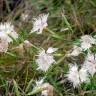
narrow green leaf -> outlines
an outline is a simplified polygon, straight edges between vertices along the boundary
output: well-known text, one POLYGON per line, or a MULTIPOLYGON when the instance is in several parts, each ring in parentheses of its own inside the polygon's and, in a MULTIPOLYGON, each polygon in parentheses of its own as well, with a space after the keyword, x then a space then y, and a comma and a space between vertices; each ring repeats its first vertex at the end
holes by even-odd
POLYGON ((15 80, 13 80, 14 88, 14 90, 16 94, 16 96, 20 96, 20 93, 18 89, 18 86, 15 80))

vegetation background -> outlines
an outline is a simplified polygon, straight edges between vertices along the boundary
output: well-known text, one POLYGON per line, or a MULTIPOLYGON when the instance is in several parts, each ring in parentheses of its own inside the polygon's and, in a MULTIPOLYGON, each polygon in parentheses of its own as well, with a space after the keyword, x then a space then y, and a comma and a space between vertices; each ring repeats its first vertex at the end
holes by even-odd
MULTIPOLYGON (((68 65, 67 65, 70 61, 70 63, 74 62, 74 59, 70 58, 68 60, 64 58, 64 57, 66 53, 72 46, 72 45, 78 41, 78 38, 83 35, 86 34, 96 35, 96 0, 0 0, 0 20, 1 22, 10 21, 15 25, 16 29, 20 35, 20 37, 18 43, 15 43, 11 45, 7 54, 0 54, 0 96, 27 96, 27 93, 32 91, 32 89, 34 85, 34 80, 39 79, 44 76, 46 76, 46 82, 48 82, 53 85, 55 89, 54 96, 96 96, 96 76, 93 78, 95 78, 93 84, 91 85, 85 86, 87 87, 82 90, 78 89, 73 89, 69 82, 65 82, 65 75, 64 75, 68 70, 68 65), (11 46, 16 46, 23 42, 23 41, 27 39, 38 48, 41 47, 45 49, 46 49, 51 46, 54 47, 59 48, 59 51, 55 54, 54 54, 56 58, 57 64, 52 66, 48 71, 49 72, 45 73, 36 70, 37 67, 35 62, 37 51, 38 50, 34 47, 33 46, 30 50, 26 50, 23 55, 21 54, 16 53, 12 48, 11 50, 11 46), (34 34, 32 35, 28 35, 32 27, 32 19, 42 13, 49 13, 48 24, 48 28, 52 31, 53 31, 60 36, 56 38, 54 35, 49 33, 45 31, 43 34, 39 35, 34 34), (22 21, 21 16, 24 13, 28 14, 29 18, 25 21, 22 21), (76 42, 73 41, 75 40, 76 42)), ((84 58, 85 57, 79 56, 76 62, 80 64, 83 62, 84 58)), ((35 94, 37 95, 31 95, 34 96, 40 96, 40 94, 35 94)))

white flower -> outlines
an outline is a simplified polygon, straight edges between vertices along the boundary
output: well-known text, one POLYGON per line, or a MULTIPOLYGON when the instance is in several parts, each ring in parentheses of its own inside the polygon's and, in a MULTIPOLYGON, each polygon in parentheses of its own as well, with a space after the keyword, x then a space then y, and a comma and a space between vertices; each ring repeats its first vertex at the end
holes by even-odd
POLYGON ((86 69, 82 68, 79 70, 78 71, 78 66, 76 65, 72 66, 71 66, 67 75, 68 80, 73 83, 73 84, 74 87, 78 87, 81 83, 85 82, 89 82, 88 74, 86 69))
POLYGON ((41 91, 44 80, 44 78, 43 78, 39 80, 36 80, 36 84, 33 89, 33 93, 36 92, 41 91))
POLYGON ((68 80, 72 82, 75 88, 76 87, 80 84, 80 83, 78 71, 78 67, 76 65, 71 67, 70 67, 69 71, 67 75, 68 80))
POLYGON ((41 92, 41 95, 44 96, 53 96, 53 88, 54 90, 53 86, 48 83, 44 83, 44 78, 38 81, 36 81, 36 86, 34 86, 33 91, 33 93, 41 92))
POLYGON ((96 44, 96 40, 91 36, 89 35, 85 35, 81 37, 81 48, 85 50, 89 49, 92 45, 92 44, 96 44))
POLYGON ((45 50, 44 50, 40 51, 40 52, 38 56, 38 59, 36 59, 36 63, 38 64, 38 69, 40 69, 44 71, 47 71, 50 66, 54 63, 55 63, 55 61, 53 55, 51 54, 46 53, 45 50))
POLYGON ((7 52, 8 48, 8 43, 6 37, 2 37, 4 36, 0 37, 0 52, 7 52))
POLYGON ((58 50, 58 48, 49 47, 47 51, 45 52, 48 53, 52 53, 58 50))
POLYGON ((28 19, 29 15, 26 13, 22 13, 21 16, 22 21, 26 21, 28 19))
POLYGON ((82 51, 83 50, 79 47, 74 45, 72 51, 66 55, 69 57, 70 56, 78 56, 82 51))
POLYGON ((54 87, 48 83, 44 83, 42 86, 43 92, 42 90, 41 96, 53 96, 53 93, 54 87))
POLYGON ((88 54, 86 58, 87 61, 90 61, 95 63, 96 61, 96 54, 89 52, 88 53, 88 54))
POLYGON ((39 80, 36 80, 36 86, 41 86, 43 84, 44 80, 44 78, 43 78, 39 80))
POLYGON ((88 73, 86 69, 87 68, 83 68, 83 67, 79 70, 79 74, 80 82, 89 82, 90 81, 89 78, 88 73))
POLYGON ((41 96, 48 96, 48 90, 43 90, 41 94, 41 96))
POLYGON ((45 28, 49 25, 47 23, 48 15, 50 14, 41 14, 40 16, 34 19, 33 24, 33 30, 32 28, 31 33, 36 32, 38 33, 36 34, 41 34, 44 28, 45 28))
POLYGON ((88 53, 88 55, 85 60, 83 67, 86 68, 89 73, 93 76, 96 72, 96 54, 88 53))
POLYGON ((86 62, 85 64, 84 62, 84 66, 87 70, 92 76, 96 73, 96 64, 90 62, 86 62))
POLYGON ((13 39, 17 39, 18 37, 18 35, 14 29, 14 28, 13 24, 12 26, 10 22, 4 22, 6 23, 1 23, 0 26, 0 38, 2 36, 6 37, 6 38, 9 43, 13 41, 12 39, 13 37, 13 39), (11 37, 12 37, 12 38, 11 38, 11 37))

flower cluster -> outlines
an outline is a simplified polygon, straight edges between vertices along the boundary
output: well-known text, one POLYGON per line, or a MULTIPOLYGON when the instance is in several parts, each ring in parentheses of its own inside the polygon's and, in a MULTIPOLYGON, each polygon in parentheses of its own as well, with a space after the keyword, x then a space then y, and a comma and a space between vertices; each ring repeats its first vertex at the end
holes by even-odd
MULTIPOLYGON (((90 49, 92 46, 96 44, 96 39, 90 35, 83 35, 85 36, 81 36, 80 41, 79 39, 80 43, 79 46, 75 45, 73 45, 73 48, 69 51, 67 52, 69 53, 64 56, 70 57, 71 56, 78 56, 79 54, 85 52, 86 50, 88 54, 87 55, 85 58, 84 62, 80 67, 79 69, 78 64, 72 65, 70 65, 69 70, 66 75, 68 80, 73 83, 73 86, 76 87, 80 86, 82 83, 86 83, 90 82, 90 75, 93 76, 96 72, 96 54, 93 54, 90 49)), ((52 54, 58 50, 58 48, 49 47, 47 50, 44 50, 42 47, 42 50, 38 50, 41 48, 38 48, 32 44, 27 40, 24 40, 24 41, 14 48, 21 56, 23 56, 25 51, 23 51, 32 47, 35 47, 38 51, 39 52, 38 55, 34 55, 37 56, 37 57, 35 61, 38 66, 37 70, 38 69, 39 69, 45 72, 49 69, 51 65, 56 63, 56 60, 54 58, 54 54, 52 54)), ((9 44, 15 40, 17 40, 19 36, 15 30, 14 26, 9 22, 5 22, 0 24, 0 52, 7 52, 8 50, 9 44)), ((32 28, 30 33, 28 34, 35 32, 38 34, 41 34, 46 27, 48 26, 47 21, 49 14, 42 14, 38 16, 40 17, 34 18, 33 24, 33 28, 32 28)), ((42 84, 43 82, 43 80, 39 81, 41 82, 36 82, 36 85, 40 87, 41 85, 43 86, 42 88, 50 87, 49 89, 53 87, 48 84, 49 83, 42 84)), ((25 20, 29 17, 28 16, 27 14, 22 14, 22 19, 25 20)), ((41 92, 43 93, 41 94, 46 94, 46 96, 47 96, 48 93, 51 93, 47 90, 45 90, 41 92)), ((53 35, 55 35, 55 33, 53 32, 49 32, 53 35)), ((58 37, 57 33, 54 37, 58 37)))
POLYGON ((85 50, 90 49, 88 48, 92 47, 92 44, 96 44, 96 38, 95 40, 92 36, 88 35, 84 35, 83 37, 82 35, 80 42, 81 40, 81 48, 85 50))
POLYGON ((83 35, 85 36, 81 36, 80 42, 80 46, 74 45, 71 52, 70 50, 68 54, 66 55, 68 56, 78 56, 81 52, 82 54, 82 51, 90 50, 90 48, 93 47, 91 46, 96 44, 96 39, 94 38, 90 35, 83 35))
POLYGON ((85 82, 89 82, 89 79, 88 74, 86 68, 83 68, 83 67, 79 70, 77 65, 74 65, 70 67, 69 70, 68 75, 67 73, 68 80, 72 82, 74 87, 78 87, 81 83, 85 82))
POLYGON ((81 83, 86 83, 90 81, 89 77, 90 77, 91 74, 92 78, 96 72, 96 54, 93 54, 90 49, 94 43, 95 46, 96 42, 96 39, 94 38, 90 35, 83 35, 85 36, 81 36, 80 42, 80 46, 78 46, 74 45, 72 51, 70 51, 67 55, 67 57, 74 56, 78 56, 79 54, 85 52, 86 50, 88 54, 87 55, 85 58, 85 60, 81 67, 81 69, 79 69, 77 65, 74 65, 69 68, 69 73, 68 71, 67 77, 70 82, 72 82, 74 87, 78 87, 81 83))
POLYGON ((36 92, 41 91, 41 96, 53 96, 53 89, 54 89, 52 85, 48 83, 44 83, 44 77, 43 79, 36 81, 36 84, 33 89, 33 92, 36 92))
POLYGON ((12 39, 17 39, 18 37, 18 35, 15 30, 13 24, 12 26, 10 22, 4 22, 6 23, 1 23, 0 26, 0 41, 1 39, 0 46, 0 52, 6 52, 8 48, 8 44, 14 40, 12 39))
POLYGON ((84 62, 84 63, 83 67, 87 69, 88 73, 92 75, 93 76, 96 72, 96 54, 90 53, 88 53, 88 54, 84 62))

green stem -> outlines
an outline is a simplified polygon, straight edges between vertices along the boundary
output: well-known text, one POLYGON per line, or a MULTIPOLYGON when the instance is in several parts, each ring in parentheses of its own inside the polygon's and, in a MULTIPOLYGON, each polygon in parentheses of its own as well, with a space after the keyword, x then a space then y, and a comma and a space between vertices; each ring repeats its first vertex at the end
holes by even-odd
POLYGON ((63 40, 63 38, 48 28, 45 28, 46 31, 52 34, 51 36, 57 39, 59 39, 63 40))

